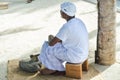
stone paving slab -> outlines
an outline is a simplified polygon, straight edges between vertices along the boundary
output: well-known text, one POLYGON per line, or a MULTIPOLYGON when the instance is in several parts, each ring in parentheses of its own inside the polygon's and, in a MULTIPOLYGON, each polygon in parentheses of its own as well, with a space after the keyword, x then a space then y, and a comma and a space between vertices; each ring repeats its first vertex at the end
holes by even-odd
POLYGON ((92 66, 94 66, 94 68, 100 72, 103 79, 106 80, 120 80, 120 75, 119 77, 120 73, 120 63, 114 63, 113 65, 109 66, 100 65, 92 63, 92 66))
MULTIPOLYGON (((120 0, 116 0, 116 4, 117 10, 120 14, 120 0)), ((83 1, 87 1, 94 4, 97 4, 97 0, 85 0, 83 1)))

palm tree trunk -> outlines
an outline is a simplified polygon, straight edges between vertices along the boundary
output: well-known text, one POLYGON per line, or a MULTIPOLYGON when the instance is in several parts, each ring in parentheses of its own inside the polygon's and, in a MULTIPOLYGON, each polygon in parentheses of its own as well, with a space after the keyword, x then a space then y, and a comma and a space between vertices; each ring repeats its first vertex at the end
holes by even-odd
POLYGON ((115 21, 116 17, 116 8, 115 6, 116 0, 98 0, 98 27, 97 42, 97 51, 95 53, 95 63, 106 65, 110 65, 114 63, 115 61, 116 44, 116 32, 115 28, 116 20, 115 21))

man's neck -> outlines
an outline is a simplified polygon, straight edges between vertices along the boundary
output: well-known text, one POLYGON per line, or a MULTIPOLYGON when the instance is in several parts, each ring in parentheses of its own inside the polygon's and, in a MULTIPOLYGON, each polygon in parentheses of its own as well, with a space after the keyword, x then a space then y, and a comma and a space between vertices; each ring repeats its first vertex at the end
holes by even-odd
POLYGON ((71 16, 73 17, 69 17, 65 20, 67 20, 67 22, 73 18, 75 18, 75 16, 71 16))

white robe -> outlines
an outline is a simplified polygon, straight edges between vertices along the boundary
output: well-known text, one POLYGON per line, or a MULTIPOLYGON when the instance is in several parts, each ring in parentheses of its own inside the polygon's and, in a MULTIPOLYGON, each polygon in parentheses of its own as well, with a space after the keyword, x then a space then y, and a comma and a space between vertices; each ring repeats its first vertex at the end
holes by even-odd
POLYGON ((62 39, 62 43, 58 43, 53 46, 49 46, 48 42, 44 42, 44 44, 43 44, 41 52, 39 57, 38 57, 40 61, 41 61, 43 65, 49 69, 54 70, 64 71, 65 69, 63 65, 63 62, 67 62, 74 63, 81 63, 87 59, 88 55, 88 33, 84 24, 80 19, 74 18, 68 21, 68 22, 64 24, 57 34, 56 37, 60 39, 61 41, 62 39))

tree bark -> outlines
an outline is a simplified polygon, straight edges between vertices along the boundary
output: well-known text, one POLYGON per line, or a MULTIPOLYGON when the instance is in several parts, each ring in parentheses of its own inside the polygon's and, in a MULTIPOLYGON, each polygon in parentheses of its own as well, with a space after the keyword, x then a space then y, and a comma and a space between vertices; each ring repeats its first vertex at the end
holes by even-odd
POLYGON ((116 0, 98 0, 98 27, 97 42, 97 51, 95 51, 95 63, 106 65, 110 65, 114 63, 115 61, 116 44, 116 32, 115 28, 116 24, 116 5, 115 7, 116 0))

